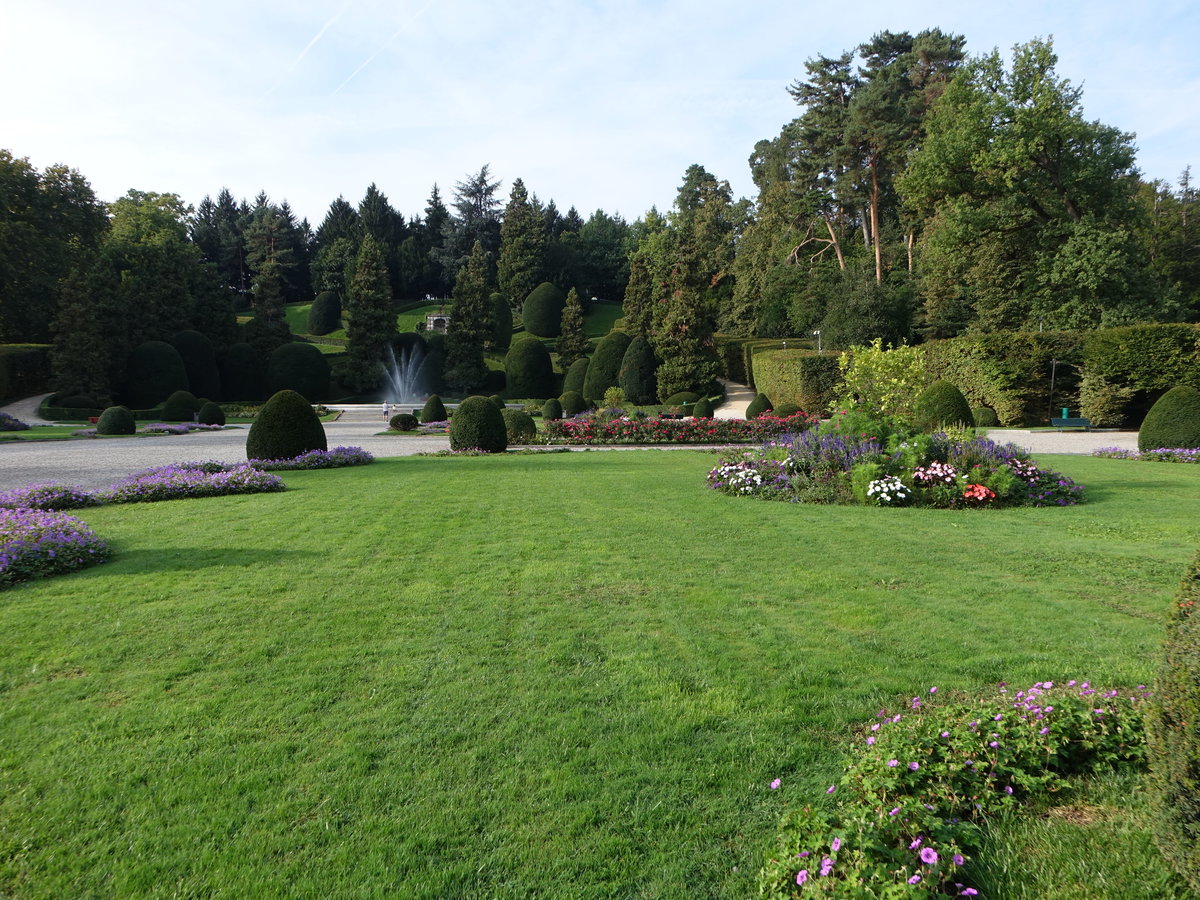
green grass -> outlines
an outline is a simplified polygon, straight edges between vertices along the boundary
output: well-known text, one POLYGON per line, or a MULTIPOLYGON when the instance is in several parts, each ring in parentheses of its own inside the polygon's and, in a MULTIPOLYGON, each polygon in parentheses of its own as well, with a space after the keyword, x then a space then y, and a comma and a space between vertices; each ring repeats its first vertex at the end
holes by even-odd
POLYGON ((433 303, 424 305, 399 313, 397 317, 397 332, 409 332, 416 331, 418 323, 425 324, 427 315, 447 311, 451 304, 447 300, 445 304, 433 303))
POLYGON ((86 423, 82 423, 75 425, 43 425, 31 426, 28 430, 9 432, 0 432, 0 441, 24 441, 61 440, 71 438, 75 432, 82 428, 93 427, 86 423))
POLYGON ((110 565, 0 593, 0 896, 748 897, 782 810, 772 777, 819 792, 839 773, 839 750, 859 722, 930 684, 961 691, 1048 678, 1135 684, 1151 679, 1162 634, 1161 615, 1200 539, 1194 507, 1200 468, 1059 456, 1049 461, 1089 487, 1093 502, 1076 508, 958 511, 816 507, 727 498, 702 486, 714 456, 683 450, 473 458, 404 458, 355 469, 285 474, 289 493, 86 510, 82 516, 117 549, 110 565))
POLYGON ((587 336, 596 339, 604 337, 612 330, 614 324, 623 314, 623 304, 605 301, 593 303, 585 318, 584 329, 587 336))

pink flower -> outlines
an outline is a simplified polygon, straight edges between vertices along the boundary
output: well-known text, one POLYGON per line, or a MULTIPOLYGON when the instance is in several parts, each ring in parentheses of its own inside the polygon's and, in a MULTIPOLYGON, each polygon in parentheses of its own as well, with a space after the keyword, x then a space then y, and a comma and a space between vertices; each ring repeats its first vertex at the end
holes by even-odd
POLYGON ((835 837, 831 844, 831 851, 836 853, 840 849, 841 843, 840 838, 835 837))
POLYGON ((920 768, 919 763, 915 761, 909 763, 909 770, 915 771, 920 768))
POLYGON ((919 874, 915 874, 908 879, 908 884, 916 884, 921 881, 921 877, 919 874))
POLYGON ((781 779, 777 778, 770 783, 770 789, 775 790, 779 788, 781 784, 781 779))
POLYGON ((869 736, 866 740, 867 745, 872 745, 876 742, 876 738, 873 736, 869 736))
POLYGON ((796 885, 803 885, 808 879, 808 874, 807 870, 803 869, 798 872, 796 879, 796 885))
POLYGON ((830 785, 826 793, 830 794, 834 793, 836 789, 836 785, 830 785))

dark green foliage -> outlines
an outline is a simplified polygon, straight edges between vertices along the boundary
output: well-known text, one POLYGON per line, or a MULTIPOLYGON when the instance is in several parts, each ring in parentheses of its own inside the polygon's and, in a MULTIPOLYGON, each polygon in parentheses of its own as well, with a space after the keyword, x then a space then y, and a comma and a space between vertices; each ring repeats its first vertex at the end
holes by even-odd
POLYGON ((563 407, 557 398, 549 398, 542 406, 542 416, 544 420, 549 421, 560 420, 563 416, 563 407))
POLYGON ((223 397, 227 400, 258 400, 263 398, 266 392, 265 388, 266 374, 263 359, 253 347, 246 343, 237 343, 228 348, 221 363, 221 377, 223 388, 223 397))
POLYGON ((440 397, 436 393, 428 398, 423 407, 420 417, 422 423, 447 421, 448 417, 446 409, 440 397))
POLYGON ((497 409, 502 410, 506 408, 506 402, 499 394, 489 395, 488 399, 495 405, 497 409))
POLYGON ((389 421, 389 429, 396 431, 412 431, 416 429, 418 425, 417 417, 409 413, 401 413, 391 417, 389 421))
POLYGON ((213 346, 209 338, 198 331, 189 330, 178 333, 171 339, 171 343, 178 352, 183 361, 188 378, 190 391, 197 396, 215 398, 221 396, 221 383, 213 346))
POLYGON ((1193 891, 1200 891, 1200 616, 1196 613, 1200 598, 1200 558, 1199 554, 1188 569, 1171 608, 1162 662, 1148 720, 1147 743, 1152 793, 1157 811, 1155 834, 1158 847, 1171 866, 1186 879, 1193 891))
POLYGON ((557 337, 560 333, 562 313, 565 307, 565 296, 559 288, 548 282, 543 282, 531 291, 525 301, 522 310, 522 317, 526 330, 533 335, 546 338, 557 337))
POLYGON ((282 316, 271 319, 256 317, 240 326, 240 341, 250 344, 264 361, 279 346, 291 341, 292 336, 286 321, 282 316))
POLYGON ((590 400, 597 401, 602 399, 606 390, 619 385, 619 375, 624 356, 632 342, 630 336, 621 331, 612 331, 600 341, 590 361, 583 387, 583 395, 590 400))
POLYGON ((519 398, 547 398, 555 392, 555 378, 550 355, 541 341, 527 336, 513 344, 505 358, 505 373, 507 380, 507 392, 509 396, 519 398))
POLYGON ((995 411, 988 407, 972 407, 971 410, 974 425, 979 428, 988 428, 997 427, 999 424, 995 411))
POLYGON ((700 395, 694 392, 686 391, 682 391, 674 394, 667 398, 664 402, 664 406, 679 406, 690 407, 700 399, 700 395))
POLYGON ((134 434, 136 430, 136 424, 132 413, 126 406, 113 406, 104 410, 98 420, 96 427, 97 434, 108 435, 127 435, 134 434))
POLYGON ((564 416, 569 417, 575 416, 589 408, 582 395, 575 391, 565 391, 558 399, 564 416))
POLYGON ((50 389, 50 363, 46 347, 0 346, 0 403, 44 392, 50 389))
POLYGON ((758 393, 750 403, 747 408, 745 416, 747 420, 754 419, 766 413, 773 411, 773 404, 764 393, 758 393))
POLYGON ((786 418, 802 411, 801 407, 795 404, 785 402, 780 404, 772 410, 773 415, 779 418, 786 418))
POLYGON ((926 432, 933 432, 945 426, 959 426, 969 427, 973 425, 973 419, 970 408, 961 391, 949 380, 938 380, 924 388, 914 401, 913 414, 913 425, 926 432))
POLYGON ((328 398, 330 386, 330 365, 319 349, 311 344, 296 342, 280 346, 272 353, 268 365, 268 382, 273 393, 285 390, 296 391, 311 403, 328 398))
MULTIPOLYGON (((1200 390, 1200 324, 1160 324, 1104 329, 1089 333, 1085 336, 1082 357, 1084 376, 1079 393, 1079 404, 1082 414, 1097 424, 1118 427, 1133 427, 1142 421, 1150 407, 1163 392, 1176 385, 1188 385, 1200 390)), ((1057 373, 1061 379, 1064 370, 1060 367, 1057 373)), ((1071 405, 1063 401, 1054 406, 1071 405)))
POLYGON ((450 421, 449 437, 451 450, 479 449, 491 453, 503 452, 507 447, 507 432, 504 418, 500 410, 489 398, 476 395, 468 397, 459 405, 450 421))
POLYGON ((342 312, 341 303, 337 294, 332 291, 322 291, 316 297, 310 308, 307 325, 308 333, 314 335, 326 335, 340 328, 342 312))
POLYGON ((522 410, 505 408, 501 413, 505 424, 508 444, 526 444, 535 440, 537 432, 536 425, 532 417, 522 410))
POLYGON ((447 336, 447 352, 444 378, 451 386, 464 392, 480 386, 487 380, 489 370, 484 360, 484 345, 489 342, 492 335, 492 306, 489 287, 489 260, 480 242, 475 241, 466 265, 458 271, 453 294, 454 303, 447 336))
POLYGON ((226 417, 223 409, 216 403, 212 401, 206 401, 201 406, 198 415, 198 420, 201 424, 216 425, 226 425, 226 417))
POLYGON ((657 385, 656 376, 657 362, 651 344, 644 335, 637 335, 629 344, 622 359, 618 376, 618 384, 625 393, 627 401, 636 405, 652 404, 657 396, 657 385))
POLYGON ((163 341, 148 341, 135 348, 129 360, 127 382, 123 398, 130 408, 148 409, 160 403, 176 390, 188 390, 190 385, 184 363, 178 351, 170 344, 163 341))
POLYGON ((699 418, 712 418, 714 410, 712 403, 707 397, 701 397, 692 405, 691 412, 691 416, 699 418))
POLYGON ((573 391, 582 394, 587 372, 591 361, 585 358, 572 363, 565 371, 563 383, 563 393, 573 391))
POLYGON ((827 409, 836 397, 842 380, 836 354, 790 349, 769 349, 752 353, 751 358, 755 383, 760 391, 774 397, 781 403, 791 403, 808 412, 818 413, 827 409))
POLYGON ((184 390, 173 392, 163 404, 161 418, 167 422, 191 422, 193 418, 199 411, 201 404, 197 397, 189 391, 184 390))
POLYGON ((568 293, 562 315, 560 333, 555 346, 560 362, 564 366, 586 357, 591 347, 591 342, 585 332, 584 324, 583 305, 576 288, 572 288, 568 293))
POLYGON ((504 294, 498 292, 492 294, 490 300, 492 306, 491 313, 491 324, 492 328, 491 341, 491 346, 494 351, 499 352, 507 351, 511 343, 513 334, 513 323, 512 310, 508 300, 504 294))
POLYGON ((339 375, 340 380, 354 391, 372 390, 383 382, 384 374, 383 364, 387 345, 395 331, 396 318, 392 308, 390 281, 385 255, 386 248, 368 234, 363 240, 356 258, 354 273, 348 288, 347 323, 347 357, 339 375))
POLYGON ((247 437, 246 454, 248 459, 291 459, 313 450, 327 450, 327 441, 325 431, 311 404, 299 393, 289 390, 283 390, 276 393, 265 403, 252 424, 247 437))
POLYGON ((1146 415, 1138 434, 1138 445, 1140 450, 1164 448, 1200 448, 1200 392, 1191 386, 1179 385, 1164 393, 1146 415))

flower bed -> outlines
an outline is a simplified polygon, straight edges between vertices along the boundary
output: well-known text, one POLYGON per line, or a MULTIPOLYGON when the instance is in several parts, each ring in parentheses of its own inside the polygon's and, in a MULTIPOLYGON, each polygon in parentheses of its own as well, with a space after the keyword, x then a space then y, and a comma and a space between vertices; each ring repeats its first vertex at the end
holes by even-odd
POLYGON ((53 483, 38 483, 0 493, 0 508, 16 509, 64 510, 81 508, 98 505, 101 501, 92 494, 79 487, 53 483))
POLYGON ((1190 463, 1200 463, 1200 449, 1168 448, 1160 448, 1143 451, 1114 447, 1094 449, 1092 455, 1098 457, 1159 462, 1190 463))
POLYGON ((541 436, 548 444, 706 444, 751 443, 810 428, 817 421, 816 417, 801 412, 785 418, 766 416, 751 420, 698 418, 680 419, 645 418, 608 418, 592 415, 546 422, 541 436))
POLYGON ((252 459, 248 464, 257 469, 271 471, 284 471, 326 469, 368 464, 374 461, 373 455, 362 448, 338 446, 330 450, 313 450, 291 459, 264 460, 252 459))
POLYGON ((21 431, 30 429, 29 425, 6 413, 0 411, 0 432, 9 431, 21 431))
MULTIPOLYGON (((774 853, 760 875, 760 895, 775 899, 814 896, 894 897, 922 893, 974 896, 979 892, 965 884, 961 868, 980 845, 981 819, 1060 788, 1065 777, 1117 763, 1140 761, 1144 756, 1144 726, 1140 708, 1147 695, 1145 685, 1122 696, 1117 690, 1101 692, 1084 682, 1069 681, 1064 686, 1045 681, 1011 695, 1002 683, 998 697, 938 705, 914 697, 904 714, 882 710, 850 750, 842 779, 828 788, 825 804, 805 800, 784 819, 774 853)), ((783 780, 775 778, 769 788, 779 790, 783 780)), ((934 686, 925 697, 932 699, 938 690, 934 686)))
POLYGON ((20 581, 76 570, 104 562, 110 555, 110 550, 82 520, 62 512, 28 508, 16 509, 2 508, 0 512, 0 589, 20 581))
POLYGON ((138 429, 139 433, 146 434, 165 434, 180 435, 195 431, 214 431, 223 430, 225 426, 196 423, 149 423, 138 429))
POLYGON ((100 502, 109 503, 151 502, 174 499, 285 491, 286 487, 283 481, 277 476, 246 465, 232 466, 221 471, 212 472, 201 469, 172 465, 155 468, 132 475, 99 494, 100 502))

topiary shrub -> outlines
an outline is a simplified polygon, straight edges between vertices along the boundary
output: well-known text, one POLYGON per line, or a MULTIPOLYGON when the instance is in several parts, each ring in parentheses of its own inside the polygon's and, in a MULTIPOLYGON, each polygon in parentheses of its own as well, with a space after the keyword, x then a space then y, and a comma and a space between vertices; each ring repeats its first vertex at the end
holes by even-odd
POLYGON ((995 411, 989 407, 971 407, 971 414, 975 426, 979 428, 989 428, 998 427, 1000 423, 997 415, 995 411))
POLYGON ((311 403, 328 398, 329 394, 331 374, 330 366, 323 353, 312 344, 295 342, 278 346, 271 355, 268 364, 268 382, 273 393, 285 390, 295 391, 311 403))
POLYGON ((566 370, 563 381, 563 393, 571 391, 578 393, 582 396, 584 382, 590 362, 590 357, 577 360, 566 370))
POLYGON ((692 405, 691 412, 692 416, 698 418, 712 418, 714 411, 711 401, 706 397, 701 397, 692 405))
POLYGON ((588 408, 588 404, 578 392, 574 391, 567 391, 558 398, 562 411, 563 415, 569 417, 577 415, 588 408))
POLYGON ((130 435, 136 432, 136 424, 132 412, 125 406, 112 406, 102 412, 97 422, 96 433, 103 435, 130 435))
POLYGON ((1139 450, 1148 450, 1162 448, 1178 448, 1185 449, 1200 448, 1200 391, 1185 384, 1173 388, 1161 396, 1148 412, 1139 430, 1138 439, 1139 450))
POLYGON ((224 400, 236 400, 249 401, 262 399, 265 393, 266 372, 263 359, 253 347, 246 343, 235 343, 227 349, 221 365, 221 376, 224 400))
POLYGON ((171 394, 163 404, 161 418, 167 422, 191 422, 201 407, 200 401, 189 391, 181 390, 171 394))
POLYGON ((505 373, 507 380, 507 391, 509 396, 521 398, 545 398, 553 395, 555 377, 550 356, 543 343, 536 339, 527 337, 513 343, 505 358, 505 373))
POLYGON ((461 402, 450 422, 449 435, 451 450, 479 449, 491 453, 503 452, 507 447, 507 431, 502 413, 489 398, 477 395, 468 397, 461 402))
POLYGON ((786 418, 796 414, 802 411, 801 407, 792 403, 781 403, 771 411, 774 416, 780 418, 786 418))
POLYGON ((202 397, 221 397, 221 382, 213 345, 208 337, 194 329, 180 332, 169 341, 179 354, 184 364, 188 379, 188 388, 194 395, 202 397))
POLYGON ((694 404, 700 399, 699 395, 693 392, 687 391, 683 391, 673 394, 664 401, 663 406, 670 408, 675 407, 681 408, 685 415, 691 415, 694 404))
POLYGON ((340 328, 342 312, 341 303, 337 293, 330 291, 323 291, 317 295, 309 310, 307 328, 309 334, 320 336, 328 334, 340 328))
POLYGON ((511 307, 506 296, 501 293, 493 293, 490 298, 491 304, 491 339, 492 349, 498 352, 507 351, 511 343, 513 335, 513 320, 511 307))
POLYGON ((505 408, 502 412, 508 444, 526 444, 535 440, 537 433, 536 425, 532 417, 522 410, 505 408))
POLYGON ((748 404, 745 416, 746 420, 756 419, 765 413, 773 411, 773 405, 766 395, 760 393, 748 404))
POLYGON ((248 459, 291 459, 313 450, 327 450, 327 441, 325 431, 311 404, 299 393, 289 390, 283 390, 276 393, 265 403, 252 424, 247 437, 246 454, 248 459))
POLYGON ((389 421, 389 429, 397 431, 412 431, 416 429, 418 425, 417 417, 409 413, 401 413, 391 417, 389 421))
POLYGON ((545 401, 542 406, 541 413, 544 420, 549 421, 560 420, 563 416, 563 408, 558 399, 552 398, 545 401))
POLYGON ((912 422, 916 427, 927 433, 947 427, 971 427, 974 422, 970 407, 963 394, 952 382, 943 379, 935 381, 923 389, 916 397, 913 403, 912 422))
POLYGON ((601 340, 590 360, 582 391, 584 397, 591 401, 600 400, 608 388, 619 386, 619 377, 624 355, 633 341, 625 332, 612 331, 601 340))
POLYGON ((1155 839, 1163 855, 1174 869, 1187 881, 1193 891, 1200 891, 1200 616, 1196 613, 1200 599, 1200 558, 1199 554, 1187 571, 1171 609, 1162 661, 1147 723, 1147 745, 1152 795, 1155 805, 1155 839))
POLYGON ((658 361, 650 344, 646 337, 639 335, 631 341, 624 354, 618 375, 619 386, 624 390, 627 400, 636 405, 653 404, 657 398, 657 388, 656 373, 658 361))
POLYGON ((202 424, 225 426, 226 422, 226 417, 224 411, 221 406, 212 401, 207 401, 201 405, 198 414, 198 421, 202 424))
POLYGON ((436 422, 442 422, 448 419, 447 411, 440 397, 436 394, 430 396, 423 406, 420 416, 421 423, 436 422))
POLYGON ((498 394, 493 394, 487 398, 495 405, 497 409, 502 410, 506 408, 506 401, 498 394))
POLYGON ((170 344, 163 341, 148 341, 136 347, 129 358, 127 382, 122 397, 129 408, 150 409, 178 390, 188 390, 190 385, 183 360, 178 351, 170 344))
POLYGON ((565 296, 559 288, 548 282, 544 282, 532 290, 525 300, 522 311, 522 316, 525 328, 532 335, 545 338, 556 337, 560 334, 562 313, 565 306, 565 296))

